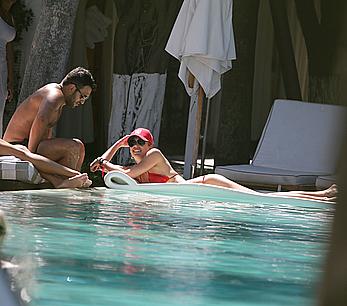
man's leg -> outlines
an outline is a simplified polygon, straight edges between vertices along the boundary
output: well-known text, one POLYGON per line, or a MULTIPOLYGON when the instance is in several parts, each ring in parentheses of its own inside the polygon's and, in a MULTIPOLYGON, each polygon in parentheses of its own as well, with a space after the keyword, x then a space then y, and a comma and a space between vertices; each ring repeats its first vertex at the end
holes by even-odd
POLYGON ((84 173, 80 174, 70 177, 64 177, 56 175, 40 172, 41 176, 50 182, 56 188, 76 188, 87 187, 91 186, 92 182, 92 181, 88 179, 88 177, 87 173, 84 173))
POLYGON ((67 167, 80 171, 85 155, 85 151, 83 143, 77 139, 73 139, 53 138, 40 142, 39 147, 38 145, 37 153, 42 155, 67 167))
POLYGON ((52 183, 55 188, 69 188, 84 187, 88 187, 93 183, 88 179, 88 175, 86 173, 82 174, 78 171, 67 167, 43 156, 30 152, 27 147, 20 145, 13 145, 1 139, 0 140, 0 155, 13 155, 23 160, 31 162, 39 171, 42 177, 52 183))
POLYGON ((12 155, 23 160, 31 162, 39 171, 50 174, 59 175, 65 177, 72 177, 81 173, 78 171, 70 168, 53 161, 41 155, 30 152, 28 148, 24 146, 20 145, 13 145, 1 139, 0 140, 0 156, 7 155, 12 155))

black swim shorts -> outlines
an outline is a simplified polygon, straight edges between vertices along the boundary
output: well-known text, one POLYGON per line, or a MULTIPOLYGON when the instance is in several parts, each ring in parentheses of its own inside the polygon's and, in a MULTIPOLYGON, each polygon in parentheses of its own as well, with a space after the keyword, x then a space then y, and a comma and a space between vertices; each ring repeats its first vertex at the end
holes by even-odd
POLYGON ((13 145, 22 145, 28 147, 28 139, 25 139, 21 141, 18 141, 8 142, 13 145))

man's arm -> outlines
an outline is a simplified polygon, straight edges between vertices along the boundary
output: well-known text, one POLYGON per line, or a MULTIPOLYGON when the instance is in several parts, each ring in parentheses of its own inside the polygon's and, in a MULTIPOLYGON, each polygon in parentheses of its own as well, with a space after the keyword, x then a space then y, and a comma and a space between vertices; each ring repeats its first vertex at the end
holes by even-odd
POLYGON ((35 119, 33 123, 30 131, 29 138, 28 148, 31 152, 35 153, 39 144, 44 138, 44 137, 47 133, 47 129, 49 124, 47 119, 43 116, 38 114, 35 119))
POLYGON ((47 97, 44 101, 42 101, 37 114, 34 120, 30 130, 28 147, 30 151, 36 153, 37 149, 40 142, 45 139, 49 136, 52 123, 56 122, 58 114, 62 104, 62 98, 57 95, 51 95, 51 97, 47 97))

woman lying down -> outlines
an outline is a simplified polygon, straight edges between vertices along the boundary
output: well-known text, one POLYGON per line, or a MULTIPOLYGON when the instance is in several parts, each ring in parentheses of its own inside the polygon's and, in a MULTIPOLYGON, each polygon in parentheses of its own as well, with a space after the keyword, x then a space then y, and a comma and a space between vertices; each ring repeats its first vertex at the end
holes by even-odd
MULTIPOLYGON (((90 169, 94 172, 98 170, 107 171, 105 172, 116 170, 126 174, 140 183, 198 183, 225 187, 235 190, 247 192, 254 194, 262 194, 232 181, 221 175, 215 174, 209 174, 186 180, 175 171, 167 159, 159 149, 153 147, 154 139, 150 131, 144 128, 137 128, 129 135, 123 137, 117 141, 101 156, 95 159, 90 165, 90 169), (133 167, 125 167, 120 165, 116 165, 110 162, 114 154, 121 148, 130 148, 130 153, 136 163, 133 167)), ((320 191, 298 191, 280 192, 268 193, 274 195, 325 201, 333 201, 336 199, 337 191, 336 185, 332 185, 330 188, 320 191)))

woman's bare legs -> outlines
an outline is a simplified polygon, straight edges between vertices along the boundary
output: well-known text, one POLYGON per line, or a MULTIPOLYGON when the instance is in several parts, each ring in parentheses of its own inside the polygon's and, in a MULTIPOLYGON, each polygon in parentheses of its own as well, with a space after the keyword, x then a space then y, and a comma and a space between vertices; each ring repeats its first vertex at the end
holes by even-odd
POLYGON ((255 191, 230 180, 223 176, 218 174, 206 174, 208 175, 201 176, 188 180, 187 179, 187 183, 197 183, 206 184, 224 187, 229 188, 234 190, 238 190, 250 193, 256 194, 259 193, 255 191))
POLYGON ((334 184, 328 188, 324 190, 314 191, 297 191, 277 192, 269 193, 269 194, 277 196, 282 196, 299 198, 316 200, 325 201, 335 201, 338 193, 338 190, 336 184, 334 184))
MULTIPOLYGON (((335 184, 327 189, 319 191, 294 191, 280 192, 276 192, 266 193, 275 196, 281 196, 297 198, 324 201, 335 201, 337 194, 337 188, 335 184)), ((187 183, 199 183, 212 185, 230 188, 230 189, 242 191, 254 194, 264 195, 264 193, 258 192, 241 185, 228 179, 221 175, 215 174, 210 174, 202 176, 188 180, 187 179, 187 183)))

